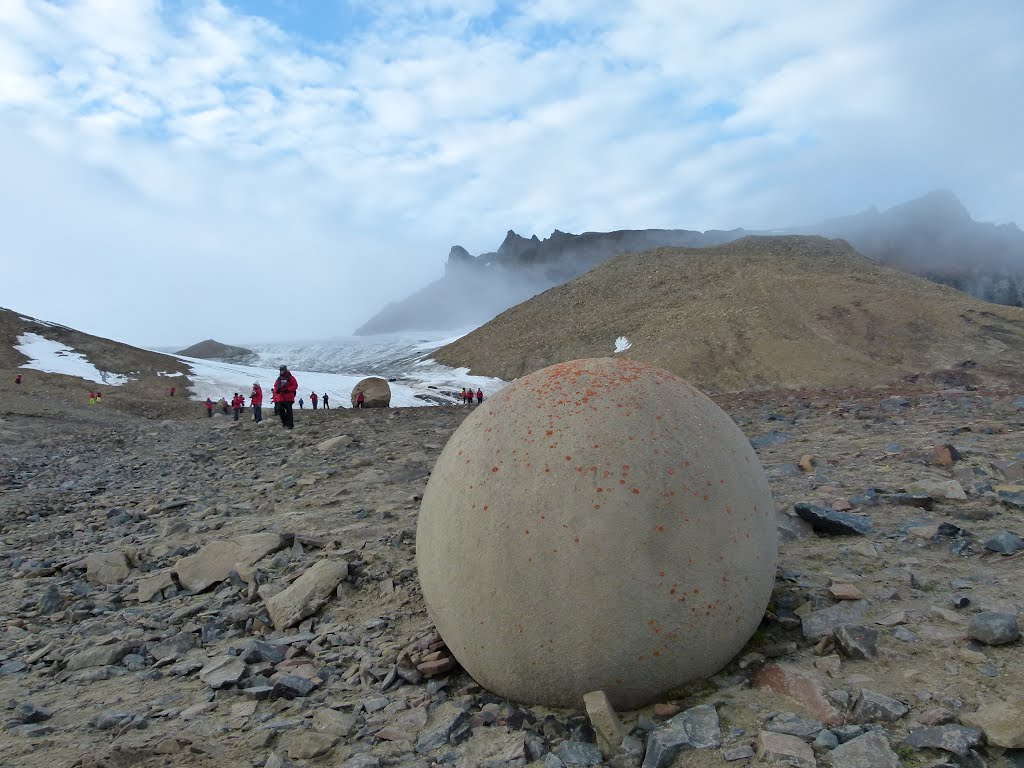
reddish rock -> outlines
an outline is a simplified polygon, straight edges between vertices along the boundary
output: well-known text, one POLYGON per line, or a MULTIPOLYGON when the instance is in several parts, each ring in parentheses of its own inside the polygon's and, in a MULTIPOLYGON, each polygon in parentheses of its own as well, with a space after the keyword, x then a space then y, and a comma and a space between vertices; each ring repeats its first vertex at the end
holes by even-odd
POLYGON ((777 664, 770 664, 761 668, 754 676, 753 683, 755 688, 766 688, 791 698, 804 709, 807 714, 827 725, 843 724, 843 714, 834 707, 827 697, 825 686, 817 677, 787 665, 777 664))
POLYGON ((654 705, 653 713, 656 717, 666 719, 672 717, 680 712, 681 709, 678 705, 665 703, 658 703, 654 705))
POLYGON ((933 446, 932 457, 933 463, 937 464, 945 469, 950 470, 953 468, 955 462, 961 458, 959 453, 953 445, 949 444, 937 444, 933 446))
POLYGON ((417 665, 417 671, 426 677, 431 677, 444 674, 452 670, 455 666, 455 662, 453 658, 443 658, 425 662, 417 665))
POLYGON ((857 587, 849 583, 835 583, 829 588, 832 596, 838 600, 858 600, 863 599, 864 595, 857 587))

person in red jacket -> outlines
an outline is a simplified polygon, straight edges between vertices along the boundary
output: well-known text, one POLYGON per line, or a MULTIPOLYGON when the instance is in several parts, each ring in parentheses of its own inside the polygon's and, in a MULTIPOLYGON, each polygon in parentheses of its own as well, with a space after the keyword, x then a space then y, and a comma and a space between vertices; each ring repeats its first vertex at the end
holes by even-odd
POLYGON ((280 374, 274 385, 273 391, 278 400, 278 413, 285 429, 293 429, 294 425, 293 414, 293 406, 298 387, 297 381, 285 365, 281 365, 279 370, 280 374))
POLYGON ((22 374, 17 374, 15 378, 15 383, 19 385, 21 384, 22 380, 22 374))
POLYGON ((208 397, 205 402, 204 406, 206 410, 208 418, 212 418, 212 412, 214 404, 211 398, 208 397))
POLYGON ((169 395, 170 397, 174 397, 176 389, 174 386, 171 386, 169 390, 169 395))
POLYGON ((237 391, 233 396, 231 404, 234 416, 234 421, 238 421, 240 411, 244 404, 244 399, 237 391))
POLYGON ((365 399, 363 391, 359 390, 356 396, 356 408, 362 409, 364 406, 365 399))
POLYGON ((483 400, 483 395, 482 388, 478 388, 476 392, 476 399, 478 404, 481 404, 483 400))
POLYGON ((250 397, 250 401, 254 415, 254 421, 258 423, 262 421, 262 402, 263 396, 262 389, 258 382, 254 382, 250 397))
POLYGON ((312 409, 317 411, 318 399, 318 395, 315 391, 310 394, 310 400, 312 404, 312 409))

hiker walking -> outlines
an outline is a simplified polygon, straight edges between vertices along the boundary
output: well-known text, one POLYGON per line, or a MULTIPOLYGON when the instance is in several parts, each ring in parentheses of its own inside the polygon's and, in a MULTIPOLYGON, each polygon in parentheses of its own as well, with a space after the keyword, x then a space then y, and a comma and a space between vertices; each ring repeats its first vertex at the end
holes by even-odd
POLYGON ((254 421, 258 423, 262 421, 262 402, 263 396, 262 389, 258 382, 254 382, 250 397, 250 401, 253 411, 254 417, 254 421))
POLYGON ((304 401, 301 397, 298 401, 298 402, 300 409, 304 409, 304 401))
POLYGON ((315 391, 310 394, 310 401, 312 404, 312 409, 317 411, 318 401, 318 395, 315 391))
MULTIPOLYGON (((20 373, 16 375, 15 380, 15 384, 20 385, 22 382, 22 373, 21 375, 20 373)), ((326 393, 325 395, 325 406, 326 404, 326 393)))
POLYGON ((326 409, 324 410, 329 409, 329 403, 328 394, 329 393, 325 392, 322 397, 323 408, 326 409))
POLYGON ((204 406, 206 410, 208 418, 212 418, 212 412, 214 404, 212 400, 208 397, 205 402, 204 406))
POLYGON ((169 387, 169 396, 173 398, 176 390, 174 386, 169 387))
MULTIPOLYGON (((277 409, 283 426, 287 429, 293 429, 294 425, 293 414, 293 405, 298 387, 297 381, 285 365, 280 365, 280 374, 274 385, 273 391, 278 398, 277 409)), ((302 409, 302 401, 300 397, 299 404, 302 409)))

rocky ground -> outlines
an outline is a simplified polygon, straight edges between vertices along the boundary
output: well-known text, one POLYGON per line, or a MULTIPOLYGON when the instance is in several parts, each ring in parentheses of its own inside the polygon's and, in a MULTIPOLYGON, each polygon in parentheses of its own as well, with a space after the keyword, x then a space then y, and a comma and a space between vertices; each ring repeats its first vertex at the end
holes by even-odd
POLYGON ((393 410, 296 412, 296 430, 214 417, 159 421, 75 403, 33 411, 23 403, 3 410, 0 433, 0 704, 4 705, 0 766, 461 766, 566 765, 721 766, 770 761, 799 766, 1024 766, 1024 679, 1024 658, 1016 624, 1024 599, 1020 549, 1024 503, 1024 402, 1007 393, 956 390, 939 392, 794 392, 717 398, 752 439, 771 479, 783 535, 774 597, 761 627, 738 658, 713 679, 678 690, 644 711, 610 713, 599 695, 575 712, 519 705, 484 692, 451 660, 426 615, 413 564, 417 507, 434 460, 469 409, 450 407, 393 410))

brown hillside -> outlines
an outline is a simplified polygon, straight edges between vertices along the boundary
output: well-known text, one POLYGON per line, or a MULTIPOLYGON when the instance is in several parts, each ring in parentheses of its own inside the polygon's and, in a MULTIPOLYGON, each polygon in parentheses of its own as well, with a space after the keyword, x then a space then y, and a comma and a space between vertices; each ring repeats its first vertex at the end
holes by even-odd
POLYGON ((222 360, 232 362, 245 362, 255 359, 256 355, 253 351, 243 347, 228 345, 212 339, 208 339, 181 350, 176 353, 183 356, 204 359, 222 360))
POLYGON ((613 355, 616 337, 626 336, 632 346, 621 354, 668 369, 709 391, 802 387, 869 386, 888 384, 921 374, 957 370, 955 378, 1005 382, 1021 380, 1024 345, 1024 310, 982 302, 955 290, 877 264, 855 252, 845 241, 814 237, 748 237, 725 245, 705 249, 665 248, 617 257, 576 279, 506 311, 476 331, 438 351, 433 358, 444 364, 469 367, 472 373, 511 379, 562 360, 613 355))
POLYGON ((124 411, 155 418, 163 418, 194 415, 196 407, 187 400, 189 366, 176 358, 88 334, 60 325, 40 321, 0 307, 0 400, 3 404, 0 414, 33 414, 41 411, 66 412, 68 408, 79 408, 88 401, 88 391, 96 389, 103 391, 103 409, 124 411), (29 359, 15 348, 21 334, 36 334, 61 343, 81 354, 100 370, 130 376, 133 380, 118 387, 109 387, 72 376, 20 368, 29 359), (177 388, 176 398, 167 397, 171 385, 177 388), (17 373, 24 375, 20 386, 13 383, 17 373))

